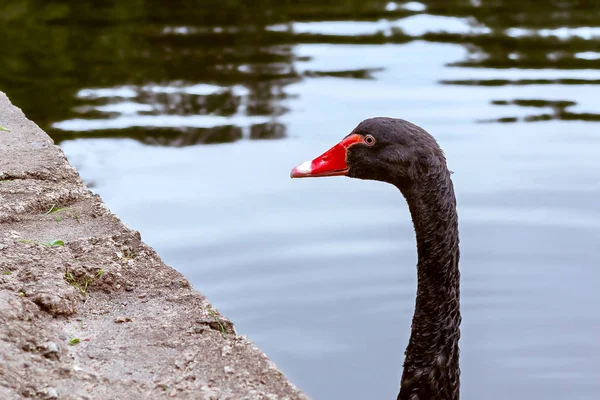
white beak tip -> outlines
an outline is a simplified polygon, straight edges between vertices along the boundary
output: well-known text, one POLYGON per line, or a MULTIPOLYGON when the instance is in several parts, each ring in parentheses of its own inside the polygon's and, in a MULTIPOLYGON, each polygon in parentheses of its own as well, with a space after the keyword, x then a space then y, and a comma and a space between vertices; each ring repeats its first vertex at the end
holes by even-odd
POLYGON ((311 163, 310 161, 306 161, 292 169, 291 174, 290 172, 290 177, 293 178, 303 177, 309 175, 311 172, 311 163))

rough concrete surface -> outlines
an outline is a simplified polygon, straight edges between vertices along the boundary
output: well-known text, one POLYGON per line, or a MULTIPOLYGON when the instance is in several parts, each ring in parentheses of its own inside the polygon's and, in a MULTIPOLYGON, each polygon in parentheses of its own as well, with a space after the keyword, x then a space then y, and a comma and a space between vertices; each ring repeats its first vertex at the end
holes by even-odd
POLYGON ((88 190, 59 147, 0 92, 0 124, 11 132, 0 131, 0 398, 4 400, 30 398, 55 399, 307 399, 305 395, 292 385, 271 361, 250 340, 236 334, 232 323, 214 309, 202 294, 194 290, 182 275, 163 263, 155 251, 142 242, 139 233, 126 227, 105 205, 99 197, 88 190), (64 246, 48 246, 54 240, 63 240, 64 246))

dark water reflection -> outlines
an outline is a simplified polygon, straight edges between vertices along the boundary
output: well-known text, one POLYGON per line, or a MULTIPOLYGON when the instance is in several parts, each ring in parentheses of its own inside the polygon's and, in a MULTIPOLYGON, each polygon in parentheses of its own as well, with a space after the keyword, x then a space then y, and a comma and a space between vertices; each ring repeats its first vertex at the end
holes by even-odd
MULTIPOLYGON (((390 44, 424 40, 430 42, 459 44, 468 51, 462 60, 448 61, 447 65, 482 68, 599 69, 600 62, 600 34, 598 5, 593 1, 557 1, 551 7, 532 1, 465 1, 448 3, 444 1, 411 2, 407 3, 365 1, 343 4, 332 1, 293 3, 261 0, 261 7, 248 5, 244 2, 126 1, 93 6, 91 2, 29 0, 19 3, 12 2, 1 5, 3 29, 0 33, 2 49, 0 84, 29 115, 50 131, 57 141, 73 138, 75 130, 85 137, 94 128, 81 123, 76 130, 56 122, 84 119, 98 122, 123 116, 151 115, 204 116, 260 116, 275 118, 285 114, 286 86, 303 79, 323 76, 372 80, 381 67, 375 62, 372 68, 340 69, 323 66, 323 70, 297 67, 312 58, 295 55, 294 45, 304 43, 355 44, 390 44), (123 102, 122 91, 107 89, 124 87, 132 91, 126 95, 130 110, 117 107, 123 102), (102 88, 104 95, 100 97, 90 88, 102 88)), ((157 139, 143 140, 134 121, 125 122, 92 136, 129 137, 148 143, 168 145, 172 142, 164 139, 164 133, 170 128, 174 145, 204 143, 206 135, 194 129, 181 129, 197 123, 175 119, 158 131, 148 130, 147 136, 157 135, 157 139)), ((514 85, 598 84, 598 79, 556 79, 513 80, 483 79, 443 80, 446 85, 514 85)), ((535 115, 525 121, 553 118, 597 120, 599 114, 591 112, 535 115)), ((231 141, 239 135, 207 135, 231 141)), ((515 121, 517 117, 502 117, 498 121, 515 121)), ((214 121, 207 120, 206 127, 215 127, 214 121)), ((258 137, 270 138, 267 130, 258 137)), ((274 137, 284 137, 279 129, 274 137)))
POLYGON ((26 0, 0 3, 0 89, 61 144, 86 181, 171 264, 180 270, 315 399, 393 398, 397 389, 403 350, 407 343, 415 289, 415 257, 413 233, 406 207, 394 189, 377 183, 336 179, 290 182, 289 167, 328 148, 363 119, 374 115, 392 115, 412 120, 437 135, 450 160, 460 204, 464 319, 461 345, 464 399, 596 399, 600 390, 600 317, 597 313, 600 257, 594 251, 600 237, 600 196, 599 161, 600 5, 595 1, 487 1, 483 0, 402 2, 354 1, 177 1, 139 0, 102 2, 26 0))

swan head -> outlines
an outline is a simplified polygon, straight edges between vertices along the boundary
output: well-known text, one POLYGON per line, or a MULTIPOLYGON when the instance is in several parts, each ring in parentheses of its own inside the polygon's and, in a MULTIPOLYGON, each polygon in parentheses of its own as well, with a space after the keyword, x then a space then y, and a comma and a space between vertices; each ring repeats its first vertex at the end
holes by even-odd
POLYGON ((319 177, 330 176, 347 176, 353 178, 383 181, 402 187, 417 182, 434 169, 438 171, 446 166, 444 154, 434 138, 423 129, 405 120, 385 117, 377 117, 364 120, 349 134, 333 147, 311 161, 307 161, 293 168, 290 174, 291 178, 319 177))

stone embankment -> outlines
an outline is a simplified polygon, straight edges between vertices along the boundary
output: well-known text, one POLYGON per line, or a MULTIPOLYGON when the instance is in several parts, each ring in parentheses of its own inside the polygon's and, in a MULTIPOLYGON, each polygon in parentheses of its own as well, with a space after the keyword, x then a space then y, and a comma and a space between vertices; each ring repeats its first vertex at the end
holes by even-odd
POLYGON ((290 383, 264 353, 245 337, 236 334, 232 322, 215 310, 204 296, 193 288, 184 276, 162 262, 157 253, 142 241, 139 233, 125 226, 107 207, 99 197, 88 190, 59 147, 0 92, 0 125, 11 131, 0 131, 0 398, 5 400, 29 398, 56 399, 307 399, 305 395, 290 383))

